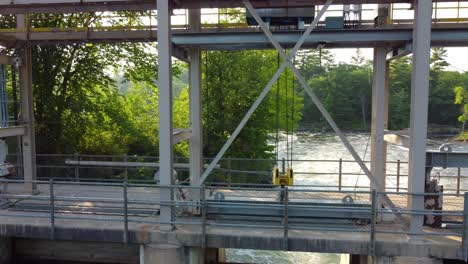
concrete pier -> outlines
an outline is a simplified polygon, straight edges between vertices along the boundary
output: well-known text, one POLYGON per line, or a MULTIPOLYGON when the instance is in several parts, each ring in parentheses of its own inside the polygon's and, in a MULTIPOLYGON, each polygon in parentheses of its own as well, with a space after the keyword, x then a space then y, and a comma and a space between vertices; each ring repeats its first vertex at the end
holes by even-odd
POLYGON ((168 263, 179 264, 184 264, 188 263, 188 261, 184 247, 181 245, 159 244, 151 244, 147 245, 142 245, 140 253, 140 264, 164 264, 168 263))

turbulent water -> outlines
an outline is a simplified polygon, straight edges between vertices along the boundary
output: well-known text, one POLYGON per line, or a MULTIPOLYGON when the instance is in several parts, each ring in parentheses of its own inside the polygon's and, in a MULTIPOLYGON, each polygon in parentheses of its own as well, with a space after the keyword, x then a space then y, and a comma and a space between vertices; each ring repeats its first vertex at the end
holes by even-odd
MULTIPOLYGON (((340 160, 354 160, 337 136, 329 134, 295 134, 289 136, 289 144, 285 135, 281 135, 278 150, 279 158, 287 158, 287 149, 293 145, 293 160, 340 160)), ((305 264, 309 263, 320 264, 340 264, 340 254, 326 254, 294 252, 262 251, 239 249, 229 249, 226 253, 229 262, 252 263, 284 263, 305 264)), ((295 172, 295 185, 317 185, 336 186, 338 181, 337 172, 338 162, 313 162, 295 161, 291 164, 295 172), (321 175, 307 174, 303 173, 330 173, 321 175)), ((354 172, 359 175, 349 175, 343 176, 343 184, 352 190, 357 186, 368 186, 369 182, 366 176, 362 174, 359 167, 354 163, 345 163, 343 165, 343 171, 354 172)), ((363 160, 369 160, 371 147, 369 134, 351 134, 346 136, 363 160)), ((396 161, 407 162, 408 156, 407 149, 392 145, 388 145, 387 161, 396 161)), ((456 176, 456 169, 434 169, 433 174, 456 176)), ((454 178, 440 178, 441 183, 448 189, 456 187, 456 182, 454 178)), ((452 143, 453 151, 468 151, 467 143, 452 143)), ((396 163, 388 163, 387 168, 387 174, 396 174, 396 163)), ((438 139, 432 142, 428 149, 434 149, 447 140, 438 139)), ((396 177, 387 177, 387 187, 396 187, 396 177)), ((402 176, 407 174, 407 165, 402 163, 400 172, 402 176)), ((400 177, 400 187, 406 187, 408 180, 404 177, 400 177)), ((468 180, 461 183, 463 188, 468 189, 468 180)), ((462 175, 468 175, 468 171, 462 171, 462 175)))

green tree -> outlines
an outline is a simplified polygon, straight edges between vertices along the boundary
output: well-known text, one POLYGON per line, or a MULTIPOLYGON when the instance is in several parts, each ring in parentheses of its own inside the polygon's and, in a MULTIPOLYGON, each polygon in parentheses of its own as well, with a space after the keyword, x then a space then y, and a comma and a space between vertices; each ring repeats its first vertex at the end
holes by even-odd
POLYGON ((389 129, 396 130, 408 127, 409 123, 410 103, 411 89, 410 91, 411 83, 411 58, 407 57, 404 57, 390 63, 390 85, 389 108, 389 129))
MULTIPOLYGON (((128 106, 124 96, 131 83, 150 86, 155 90, 154 82, 157 78, 157 66, 156 47, 154 43, 129 43, 95 44, 58 45, 33 46, 33 77, 37 142, 38 153, 66 153, 79 152, 93 154, 121 154, 126 153, 157 154, 157 148, 151 150, 147 148, 157 146, 153 138, 152 143, 143 141, 151 139, 147 137, 137 138, 148 133, 140 126, 136 126, 133 117, 136 113, 128 106), (117 71, 127 86, 120 90, 121 84, 113 78, 117 71)), ((92 13, 57 15, 41 14, 31 15, 32 27, 65 28, 69 27, 116 26, 141 25, 144 14, 140 12, 118 12, 118 19, 108 20, 105 13, 92 13)), ((151 135, 157 135, 157 127, 152 126, 151 135)), ((181 74, 177 63, 174 67, 175 74, 181 74)), ((146 93, 140 96, 147 97, 146 93)))
POLYGON ((462 114, 458 117, 458 121, 462 123, 461 131, 460 135, 464 135, 465 131, 465 127, 466 121, 468 117, 468 93, 465 88, 461 86, 458 86, 454 88, 454 90, 455 98, 454 103, 461 106, 462 110, 461 109, 462 114))
MULTIPOLYGON (((203 72, 204 128, 204 136, 205 140, 204 153, 205 157, 213 157, 219 151, 273 75, 277 68, 277 52, 265 51, 217 51, 204 53, 205 68, 203 72)), ((299 88, 294 83, 291 71, 286 71, 278 82, 255 112, 251 118, 225 155, 225 157, 259 158, 268 159, 273 157, 273 147, 267 143, 272 139, 272 132, 277 130, 276 119, 279 115, 279 129, 283 130, 296 128, 301 116, 303 103, 300 95, 294 90, 299 88), (279 105, 279 112, 275 111, 279 105)), ((237 164, 245 169, 250 166, 258 170, 255 164, 245 164, 237 164)), ((238 175, 237 180, 247 179, 248 175, 238 175)))

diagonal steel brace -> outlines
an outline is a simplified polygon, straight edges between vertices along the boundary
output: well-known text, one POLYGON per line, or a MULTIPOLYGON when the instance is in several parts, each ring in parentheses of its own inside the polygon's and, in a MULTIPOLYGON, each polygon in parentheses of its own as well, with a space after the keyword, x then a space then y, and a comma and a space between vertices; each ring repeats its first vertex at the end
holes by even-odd
POLYGON ((199 185, 202 184, 213 170, 227 150, 240 133, 247 122, 269 92, 288 64, 287 62, 292 59, 305 41, 308 36, 311 32, 317 25, 321 18, 324 14, 333 1, 334 0, 328 0, 318 14, 291 51, 288 56, 288 59, 284 61, 275 73, 272 79, 268 82, 266 86, 234 131, 221 149, 200 178, 199 185))

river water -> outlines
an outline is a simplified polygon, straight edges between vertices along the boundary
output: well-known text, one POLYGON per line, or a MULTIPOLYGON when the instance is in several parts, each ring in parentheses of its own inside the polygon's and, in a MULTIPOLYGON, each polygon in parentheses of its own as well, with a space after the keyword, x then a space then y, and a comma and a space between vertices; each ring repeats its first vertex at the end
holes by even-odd
MULTIPOLYGON (((289 135, 289 143, 287 143, 286 135, 281 135, 278 150, 279 158, 287 158, 287 149, 293 147, 293 160, 340 160, 353 160, 352 157, 343 145, 338 137, 333 134, 312 134, 305 133, 289 135)), ((228 262, 249 263, 258 263, 313 264, 339 264, 341 255, 336 254, 328 254, 293 252, 261 251, 239 249, 228 249, 226 253, 228 262)), ((336 186, 338 181, 338 162, 312 162, 296 161, 292 163, 292 167, 295 172, 295 185, 305 185, 336 186), (308 173, 326 173, 318 175, 308 173)), ((407 175, 407 167, 408 149, 393 145, 388 145, 387 160, 394 163, 387 164, 387 175, 396 175, 397 168, 396 161, 401 160, 400 175, 407 175)), ((351 186, 347 189, 353 190, 357 186, 369 186, 369 181, 356 164, 346 161, 343 165, 343 172, 354 172, 358 175, 349 175, 343 176, 343 185, 351 186)), ((363 160, 370 160, 370 134, 348 134, 347 138, 363 160)), ((458 169, 442 169, 434 168, 432 175, 444 175, 455 176, 458 169)), ((454 177, 440 179, 445 189, 456 188, 456 181, 454 177)), ((437 149, 440 144, 448 142, 450 138, 438 138, 430 142, 428 149, 437 149)), ((468 151, 468 144, 461 142, 450 142, 454 151, 468 151)), ((396 186, 396 176, 388 176, 387 181, 387 188, 396 186)), ((405 188, 407 184, 407 177, 400 177, 400 187, 405 188)), ((468 189, 468 180, 462 181, 462 187, 468 189)), ((462 175, 468 175, 468 170, 462 170, 462 175)))

